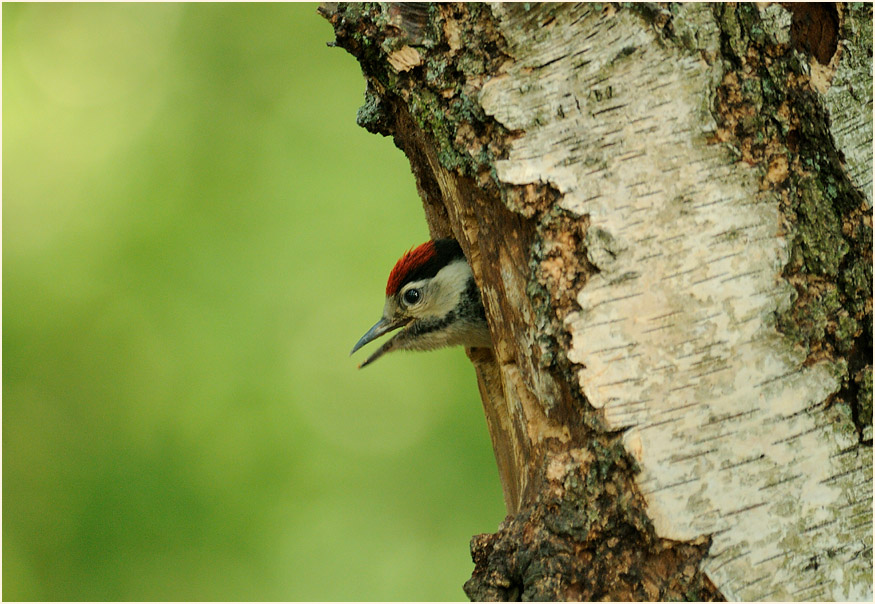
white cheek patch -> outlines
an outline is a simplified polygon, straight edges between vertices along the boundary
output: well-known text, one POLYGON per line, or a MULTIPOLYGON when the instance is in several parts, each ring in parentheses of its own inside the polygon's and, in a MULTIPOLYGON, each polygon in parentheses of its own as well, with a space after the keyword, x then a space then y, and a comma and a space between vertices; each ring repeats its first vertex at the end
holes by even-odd
POLYGON ((420 317, 439 318, 445 316, 458 305, 460 298, 466 287, 468 279, 472 276, 470 267, 464 259, 460 258, 440 270, 430 282, 425 292, 425 303, 418 313, 420 317))

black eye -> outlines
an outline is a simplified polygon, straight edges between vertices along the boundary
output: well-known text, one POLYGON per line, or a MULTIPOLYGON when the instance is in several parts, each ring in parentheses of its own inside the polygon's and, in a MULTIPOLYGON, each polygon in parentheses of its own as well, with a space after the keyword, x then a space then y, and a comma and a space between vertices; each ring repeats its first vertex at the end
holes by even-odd
POLYGON ((419 289, 415 288, 411 288, 403 294, 403 299, 406 305, 410 306, 415 305, 419 301, 421 297, 421 293, 419 289))

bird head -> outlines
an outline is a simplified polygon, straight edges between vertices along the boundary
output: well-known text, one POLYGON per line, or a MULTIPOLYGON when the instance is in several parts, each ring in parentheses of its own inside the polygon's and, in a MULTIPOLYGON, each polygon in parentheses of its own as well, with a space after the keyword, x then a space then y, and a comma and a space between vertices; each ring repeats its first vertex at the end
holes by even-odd
POLYGON ((386 288, 386 297, 381 319, 354 345, 351 355, 366 344, 387 333, 400 329, 398 333, 388 340, 358 367, 364 367, 386 353, 395 350, 427 350, 455 345, 476 346, 491 346, 491 340, 480 295, 471 270, 459 244, 454 239, 439 239, 427 242, 410 250, 399 259, 390 273, 386 288))

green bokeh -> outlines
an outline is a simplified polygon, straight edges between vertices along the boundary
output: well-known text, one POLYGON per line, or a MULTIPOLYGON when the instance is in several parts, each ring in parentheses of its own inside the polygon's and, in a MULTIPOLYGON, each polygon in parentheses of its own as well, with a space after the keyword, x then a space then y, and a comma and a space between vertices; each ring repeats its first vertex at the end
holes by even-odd
POLYGON ((501 493, 472 367, 460 349, 388 356, 360 373, 347 355, 352 345, 379 316, 384 279, 399 254, 428 236, 409 165, 390 140, 368 134, 354 124, 365 86, 356 61, 342 50, 326 48, 332 30, 310 4, 7 4, 3 5, 3 596, 4 600, 459 600, 472 567, 467 548, 471 534, 494 530, 504 514, 501 493))

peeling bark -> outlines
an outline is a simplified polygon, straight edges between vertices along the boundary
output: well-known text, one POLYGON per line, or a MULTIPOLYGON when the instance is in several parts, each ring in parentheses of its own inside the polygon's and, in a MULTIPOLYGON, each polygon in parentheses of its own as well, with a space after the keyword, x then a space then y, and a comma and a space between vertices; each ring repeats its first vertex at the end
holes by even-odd
POLYGON ((497 533, 472 540, 475 570, 465 590, 472 599, 871 599, 872 571, 872 291, 872 153, 872 5, 762 5, 639 5, 325 4, 320 10, 335 25, 336 42, 361 62, 369 89, 358 122, 372 132, 390 135, 410 160, 433 236, 455 236, 467 254, 482 292, 495 349, 471 350, 509 514, 497 533))

